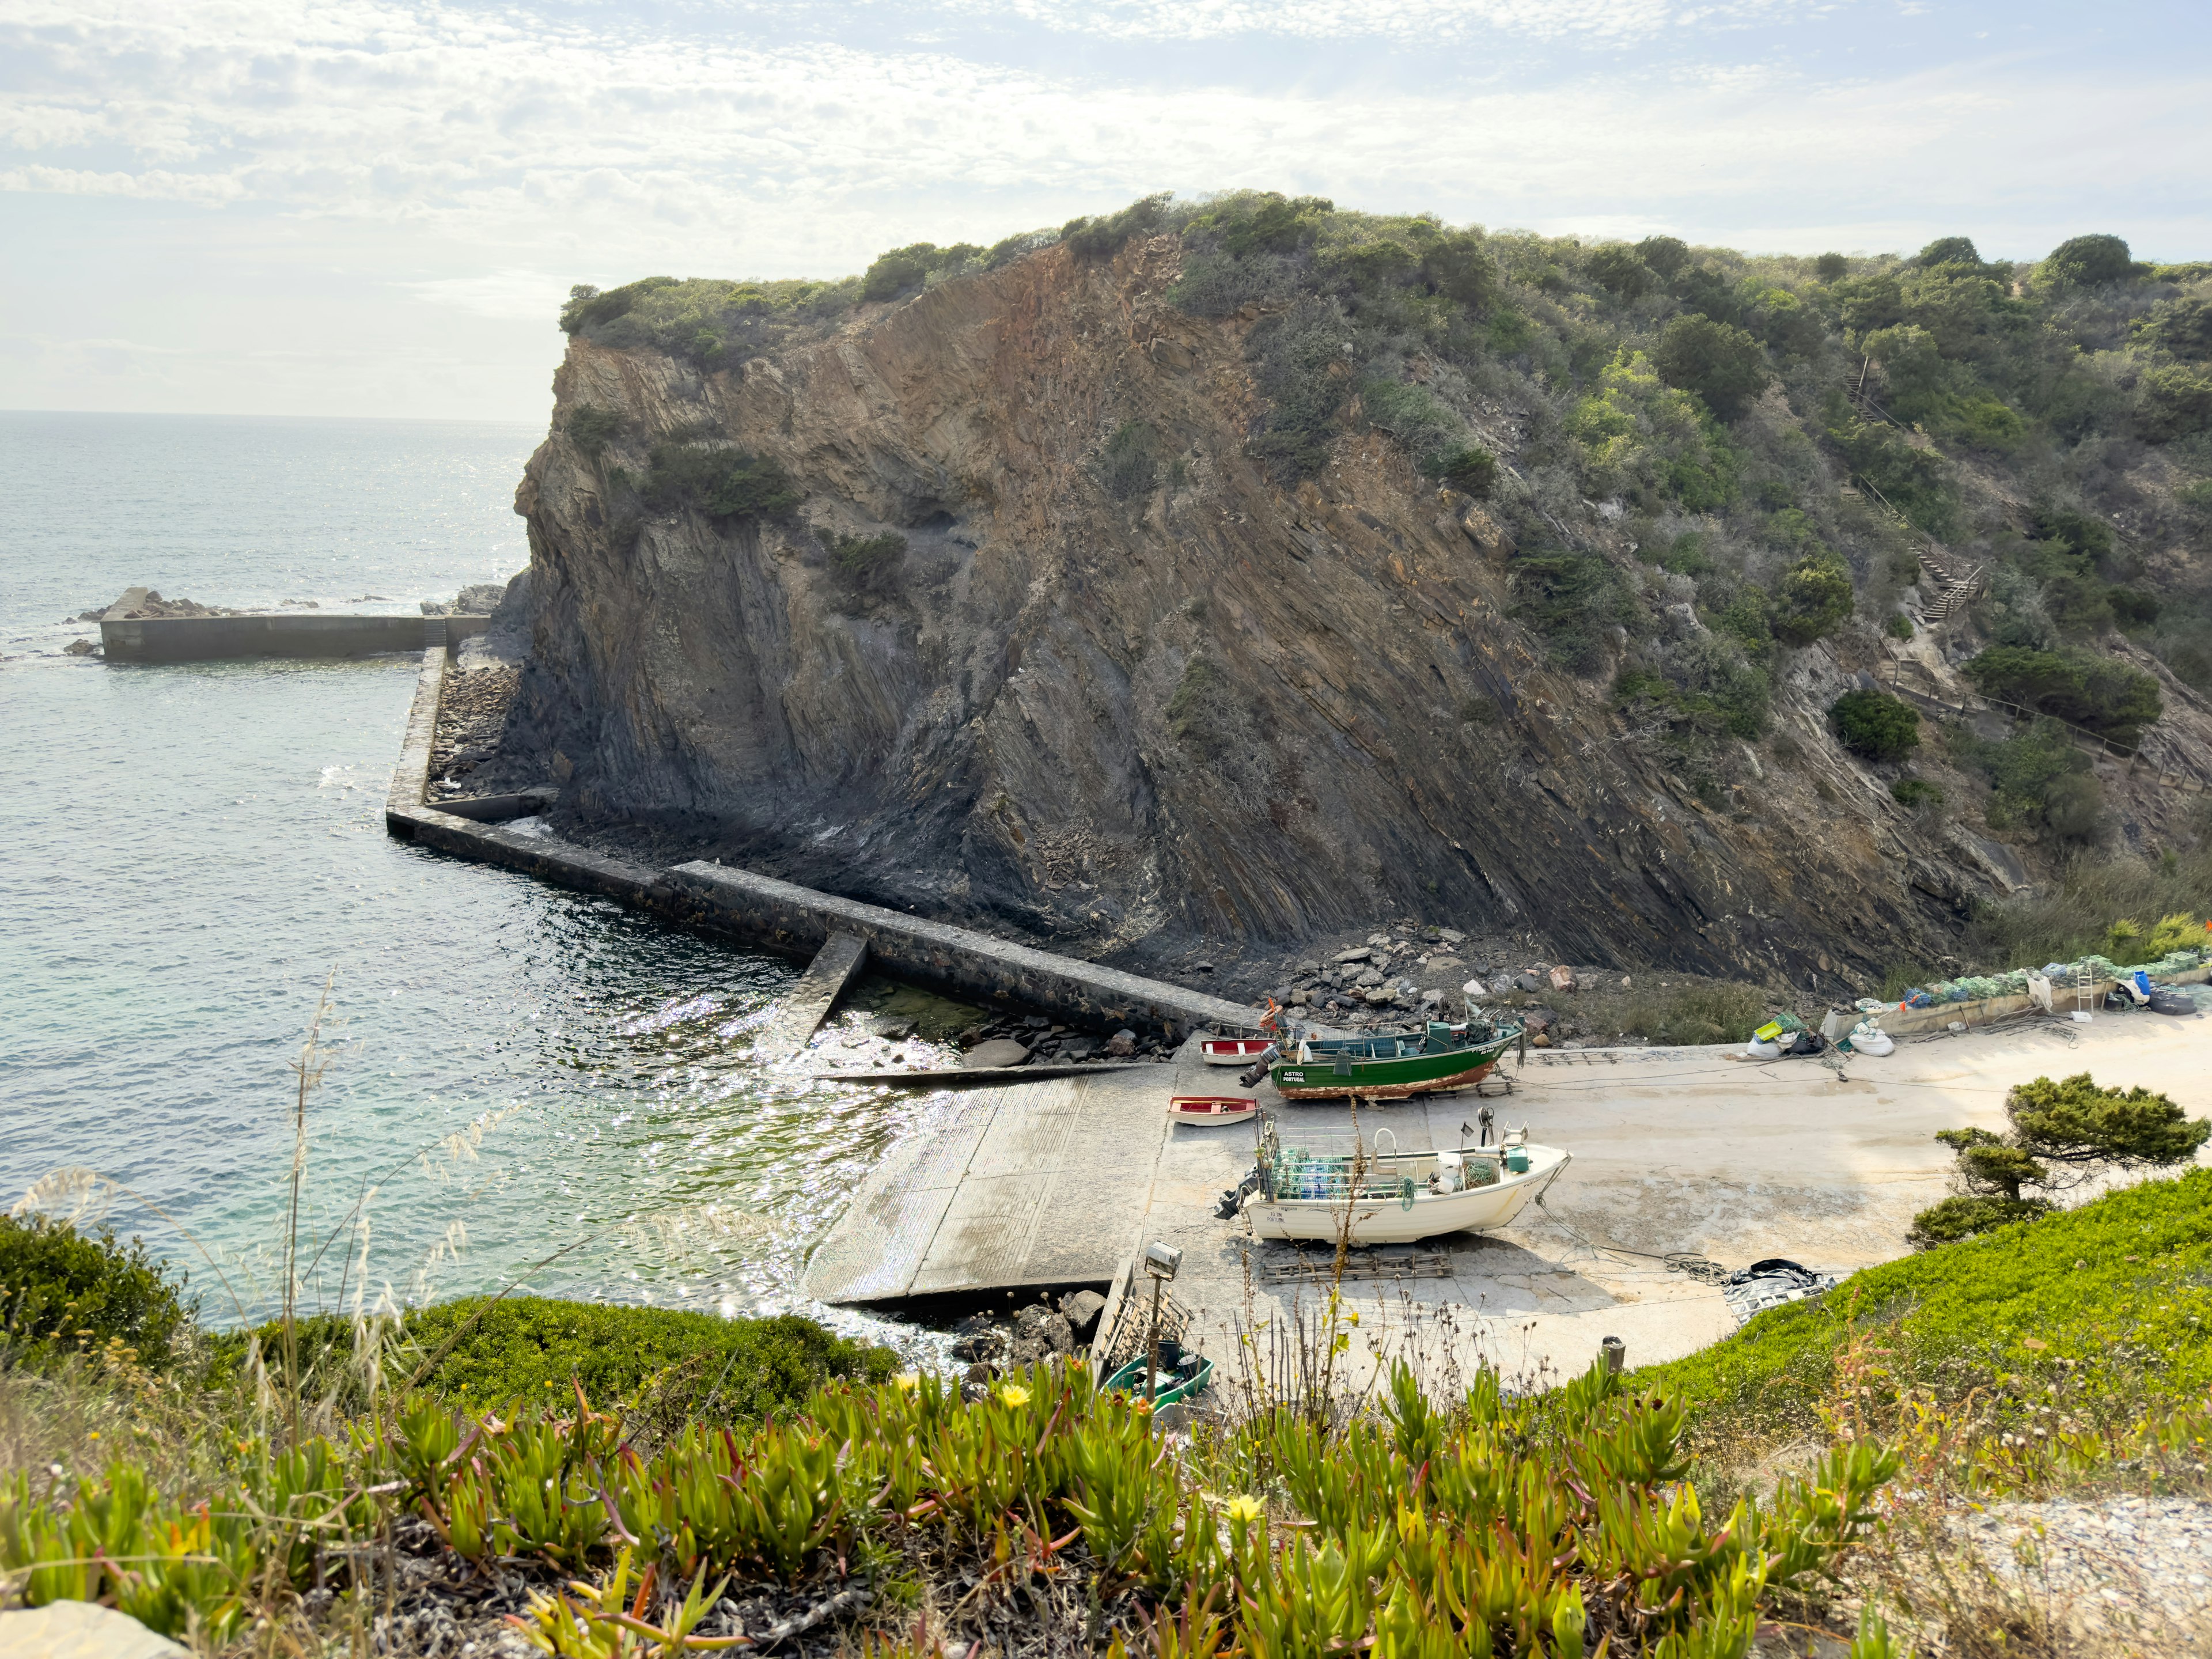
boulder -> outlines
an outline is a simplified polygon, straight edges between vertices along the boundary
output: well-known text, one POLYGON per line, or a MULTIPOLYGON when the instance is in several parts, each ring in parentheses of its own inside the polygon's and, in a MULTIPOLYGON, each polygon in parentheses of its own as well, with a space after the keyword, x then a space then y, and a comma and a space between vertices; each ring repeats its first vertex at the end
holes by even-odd
POLYGON ((1398 999, 1399 994, 1394 988, 1382 986, 1364 992, 1364 1000, 1370 1005, 1382 1006, 1395 1003, 1398 999))
POLYGON ((1346 950, 1336 954, 1333 959, 1338 965, 1367 961, 1371 953, 1370 948, 1363 946, 1346 950))
POLYGON ((1515 989, 1531 994, 1540 993, 1544 988, 1543 983, 1532 973, 1525 972, 1514 976, 1512 982, 1515 989))
POLYGON ((1492 994, 1480 978, 1470 978, 1464 982, 1462 988, 1462 995, 1471 1001, 1485 999, 1492 994))
POLYGON ((1095 1291, 1079 1290, 1063 1297, 1060 1304, 1060 1311, 1073 1332, 1079 1335, 1087 1334, 1094 1325, 1106 1305, 1106 1298, 1095 1291))
POLYGON ((1060 1057, 1067 1061, 1078 1061, 1088 1059, 1097 1046, 1097 1039, 1086 1036, 1068 1038, 1060 1044, 1060 1057))
POLYGON ((1356 983, 1364 988, 1382 984, 1385 976, 1380 970, 1370 967, 1357 976, 1356 983))
POLYGON ((1108 1054, 1117 1059, 1125 1058, 1135 1054, 1139 1040, 1133 1030, 1124 1029, 1116 1032, 1106 1041, 1105 1050, 1108 1054))
POLYGON ((1010 1067, 1021 1065, 1029 1056, 1029 1049, 1022 1043, 1012 1039, 1003 1038, 981 1043, 963 1055, 963 1062, 967 1066, 979 1068, 1010 1067))
POLYGON ((1553 967, 1549 970, 1548 978, 1551 989, 1570 993, 1578 988, 1577 977, 1571 967, 1561 965, 1553 967))
POLYGON ((1462 932, 1449 928, 1439 928, 1437 932, 1437 937, 1452 945, 1458 945, 1465 942, 1467 935, 1462 932))
POLYGON ((89 656, 100 649, 97 642, 86 638, 76 638, 69 642, 64 648, 65 653, 74 657, 89 656))

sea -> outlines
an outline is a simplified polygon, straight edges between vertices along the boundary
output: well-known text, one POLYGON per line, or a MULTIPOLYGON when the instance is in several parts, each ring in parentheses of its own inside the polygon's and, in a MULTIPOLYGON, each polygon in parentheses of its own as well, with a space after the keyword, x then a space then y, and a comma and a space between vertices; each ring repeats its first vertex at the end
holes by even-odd
MULTIPOLYGON (((822 1081, 753 1060, 750 1033, 797 979, 797 967, 586 897, 389 839, 380 817, 420 665, 416 657, 149 666, 67 653, 98 627, 69 620, 137 585, 205 604, 418 612, 421 601, 514 575, 529 556, 513 494, 540 429, 505 424, 0 412, 0 1203, 114 1229, 170 1262, 216 1327, 264 1319, 282 1302, 286 1240, 297 1239, 299 1305, 348 1314, 505 1289, 739 1315, 795 1310, 908 1346, 900 1328, 807 1300, 804 1261, 883 1149, 948 1109, 944 1097, 822 1081)), ((876 1024, 912 1017, 923 1033, 895 1047, 926 1064, 969 1011, 869 980, 831 1021, 824 1047, 865 1060, 886 1048, 876 1024)))

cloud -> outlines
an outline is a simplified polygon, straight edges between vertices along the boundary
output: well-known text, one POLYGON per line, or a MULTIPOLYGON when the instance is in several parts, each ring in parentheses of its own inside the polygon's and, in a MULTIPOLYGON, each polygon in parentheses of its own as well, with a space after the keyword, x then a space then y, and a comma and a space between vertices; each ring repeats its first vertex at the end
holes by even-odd
MULTIPOLYGON (((939 48, 871 50, 817 38, 781 44, 744 32, 676 33, 387 0, 225 0, 187 9, 115 0, 97 13, 51 0, 21 0, 0 42, 21 67, 17 90, 0 97, 8 190, 258 204, 296 216, 414 224, 512 251, 490 270, 408 283, 422 298, 487 315, 512 315, 538 270, 632 262, 775 275, 842 269, 907 234, 973 237, 1111 204, 1151 189, 1268 185, 1326 190, 1377 207, 1429 206, 1452 216, 1552 224, 1582 216, 1715 221, 1717 204, 1825 198, 1823 218, 1899 189, 1975 205, 2033 145, 2037 100, 2019 85, 1942 66, 1883 84, 1822 82, 1776 62, 1713 60, 1626 81, 1609 70, 1540 85, 1460 86, 1444 74, 1409 84, 1169 87, 1014 66, 939 48)), ((1785 0, 1689 9, 1659 0, 1413 0, 1382 8, 1316 0, 1265 7, 1224 1, 959 0, 971 14, 1109 34, 1306 33, 1473 27, 1624 39, 1676 23, 1798 14, 1785 0)), ((2071 86, 2072 128, 2137 132, 2164 106, 2185 108, 2202 88, 2138 74, 2127 87, 2071 86)), ((2173 144, 2142 150, 2141 181, 2182 187, 2207 148, 2177 128, 2173 144)), ((2052 198, 2087 185, 2090 172, 2054 150, 2033 185, 2052 198)))
POLYGON ((542 401, 545 323, 569 283, 646 275, 829 276, 857 270, 882 248, 915 240, 986 241, 1169 188, 1188 195, 1244 186, 1329 194, 1343 204, 1587 234, 1655 229, 1769 248, 1916 246, 1937 230, 1965 229, 1993 251, 2036 254, 2079 228, 2158 234, 2175 258, 2212 233, 2199 182, 2212 168, 2205 73, 2179 52, 2160 65, 2051 58, 1798 51, 1817 22, 1896 29, 1886 9, 1773 0, 1695 6, 1674 0, 1089 0, 694 1, 651 12, 446 0, 14 0, 0 14, 0 185, 14 216, 40 226, 38 258, 5 267, 92 337, 164 337, 107 284, 166 223, 164 281, 147 290, 176 329, 215 293, 286 295, 304 341, 352 337, 374 316, 395 341, 432 328, 444 344, 512 329, 516 404, 542 401))
POLYGON ((0 170, 0 191, 218 203, 243 200, 251 191, 244 180, 233 175, 177 173, 165 169, 92 171, 34 165, 0 170))
POLYGON ((536 270, 508 269, 473 275, 403 282, 394 285, 428 302, 481 317, 540 322, 556 314, 567 297, 570 281, 536 270))

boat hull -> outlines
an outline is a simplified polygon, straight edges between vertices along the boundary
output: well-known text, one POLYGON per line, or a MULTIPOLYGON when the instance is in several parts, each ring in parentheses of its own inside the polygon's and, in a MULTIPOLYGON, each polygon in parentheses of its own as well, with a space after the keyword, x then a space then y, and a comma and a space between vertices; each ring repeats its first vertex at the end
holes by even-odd
MULTIPOLYGON (((1214 1369, 1212 1360, 1201 1358, 1193 1374, 1160 1388, 1152 1402, 1155 1408, 1192 1398, 1206 1390, 1212 1379, 1214 1369)), ((1109 1393, 1119 1390, 1142 1397, 1149 1356, 1140 1355, 1118 1369, 1103 1386, 1102 1392, 1109 1393)))
POLYGON ((1177 1097, 1170 1098, 1167 1113, 1171 1121, 1196 1123, 1214 1123, 1244 1121, 1255 1115, 1259 1109, 1257 1098, 1248 1097, 1177 1097))
POLYGON ((1530 1200, 1540 1194, 1571 1160, 1571 1155, 1559 1149, 1531 1147, 1531 1167, 1526 1173, 1506 1176, 1496 1183, 1455 1193, 1417 1194, 1410 1207, 1395 1196, 1271 1200, 1256 1192, 1246 1198, 1242 1210, 1257 1238, 1273 1240, 1330 1242, 1346 1237, 1351 1243, 1364 1245, 1409 1243, 1453 1232, 1480 1232, 1510 1225, 1530 1200))
POLYGON ((1203 1063, 1212 1066, 1231 1066, 1243 1065, 1264 1054, 1272 1043, 1273 1038, 1255 1038, 1207 1037, 1200 1039, 1200 1056, 1203 1063))
POLYGON ((1492 1072, 1510 1040, 1502 1039, 1478 1047, 1438 1054, 1423 1053, 1385 1058, 1346 1057, 1345 1071, 1336 1070, 1337 1054, 1308 1061, 1280 1061, 1271 1069, 1274 1086, 1287 1099, 1366 1098, 1394 1099, 1468 1087, 1479 1083, 1492 1072))

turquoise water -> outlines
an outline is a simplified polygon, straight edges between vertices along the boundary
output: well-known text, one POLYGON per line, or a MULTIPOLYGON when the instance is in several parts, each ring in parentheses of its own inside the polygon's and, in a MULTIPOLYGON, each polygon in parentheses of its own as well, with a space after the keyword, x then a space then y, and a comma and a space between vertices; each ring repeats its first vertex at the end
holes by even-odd
MULTIPOLYGON (((58 1170, 96 1171, 88 1193, 109 1221, 188 1267, 207 1316, 224 1322, 270 1305, 293 1150, 294 1060, 327 980, 330 1066, 307 1100, 307 1210, 321 1258, 304 1289, 309 1305, 401 1303, 503 1285, 738 1312, 808 1307, 797 1280, 807 1252, 883 1146, 941 1109, 927 1099, 807 1082, 750 1061, 748 1026, 796 977, 794 966, 386 837, 380 811, 415 686, 416 659, 140 667, 63 655, 67 641, 98 630, 60 621, 138 583, 216 605, 297 599, 398 610, 519 570, 528 554, 511 494, 537 432, 503 425, 0 414, 0 1206, 58 1170)), ((858 1041, 869 1005, 954 1015, 878 982, 841 1018, 857 1058, 887 1045, 858 1041)))

